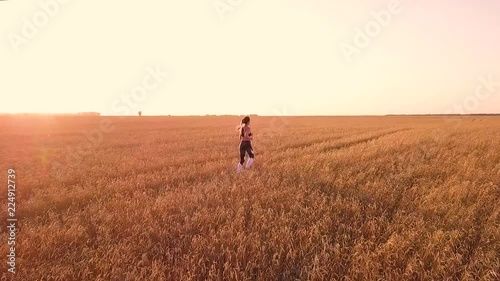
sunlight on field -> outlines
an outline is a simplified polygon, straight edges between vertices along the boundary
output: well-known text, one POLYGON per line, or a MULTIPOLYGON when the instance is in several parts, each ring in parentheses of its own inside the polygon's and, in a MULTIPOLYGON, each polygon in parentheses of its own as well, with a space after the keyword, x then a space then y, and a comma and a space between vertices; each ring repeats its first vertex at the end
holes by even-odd
MULTIPOLYGON (((19 226, 17 253, 17 280, 388 280, 499 280, 500 276, 500 118, 475 116, 451 122, 440 117, 251 117, 256 159, 254 166, 240 174, 235 173, 239 141, 235 129, 240 117, 0 117, 0 155, 2 176, 7 179, 7 168, 16 167, 18 179, 17 197, 19 226)), ((0 251, 4 257, 8 251, 7 243, 1 242, 0 251)), ((6 228, 5 212, 1 212, 0 228, 6 228)), ((7 192, 1 192, 0 201, 6 202, 7 192)), ((7 234, 2 231, 0 241, 7 241, 7 234)), ((2 270, 2 281, 7 277, 6 270, 2 270)))

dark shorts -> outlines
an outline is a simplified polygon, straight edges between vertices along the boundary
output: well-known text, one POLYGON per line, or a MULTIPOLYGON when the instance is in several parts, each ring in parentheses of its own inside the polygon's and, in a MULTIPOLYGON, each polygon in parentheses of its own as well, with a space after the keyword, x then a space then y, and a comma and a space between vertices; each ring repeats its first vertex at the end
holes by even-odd
POLYGON ((250 141, 242 141, 240 144, 240 164, 243 164, 244 162, 245 155, 247 152, 250 158, 254 158, 254 155, 252 147, 250 141))

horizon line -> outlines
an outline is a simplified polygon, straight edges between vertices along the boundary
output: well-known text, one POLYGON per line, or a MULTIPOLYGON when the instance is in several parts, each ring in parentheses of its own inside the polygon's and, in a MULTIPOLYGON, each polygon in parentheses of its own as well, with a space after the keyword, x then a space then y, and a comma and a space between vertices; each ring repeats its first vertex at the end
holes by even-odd
POLYGON ((248 116, 263 117, 338 117, 373 117, 396 116, 500 116, 500 113, 481 113, 459 114, 430 113, 426 113, 390 114, 343 114, 337 115, 333 114, 329 115, 322 114, 314 115, 271 115, 249 114, 178 114, 169 114, 147 115, 107 115, 96 112, 80 112, 76 113, 0 113, 0 116, 44 116, 87 117, 141 117, 139 118, 148 117, 232 117, 248 116))

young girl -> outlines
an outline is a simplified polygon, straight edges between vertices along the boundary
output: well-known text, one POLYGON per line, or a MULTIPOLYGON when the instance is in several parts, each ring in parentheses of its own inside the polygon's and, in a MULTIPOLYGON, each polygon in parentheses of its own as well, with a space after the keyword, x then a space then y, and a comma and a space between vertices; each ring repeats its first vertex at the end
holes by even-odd
POLYGON ((250 127, 249 128, 250 123, 250 119, 247 115, 247 117, 243 118, 239 127, 238 128, 240 140, 240 161, 237 167, 238 174, 243 168, 243 164, 245 160, 245 154, 248 153, 249 157, 245 166, 248 170, 254 161, 254 155, 253 150, 251 144, 252 139, 253 141, 253 136, 250 127))

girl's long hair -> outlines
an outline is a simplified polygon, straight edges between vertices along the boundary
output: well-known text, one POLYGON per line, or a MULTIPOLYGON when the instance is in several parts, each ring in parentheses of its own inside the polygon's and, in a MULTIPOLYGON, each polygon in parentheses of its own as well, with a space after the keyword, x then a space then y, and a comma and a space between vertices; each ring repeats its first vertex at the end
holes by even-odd
POLYGON ((240 136, 243 137, 244 135, 244 131, 242 129, 246 124, 247 126, 250 121, 250 117, 247 116, 245 117, 241 120, 241 122, 239 126, 237 126, 237 130, 240 132, 240 136))

